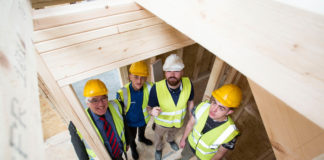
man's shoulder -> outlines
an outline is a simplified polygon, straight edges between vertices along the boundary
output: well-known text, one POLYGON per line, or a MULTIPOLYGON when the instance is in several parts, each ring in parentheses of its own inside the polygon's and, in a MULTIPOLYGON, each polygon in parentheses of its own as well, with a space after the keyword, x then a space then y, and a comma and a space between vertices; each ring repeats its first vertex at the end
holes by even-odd
POLYGON ((119 99, 115 99, 107 101, 110 103, 108 104, 115 105, 121 105, 120 101, 117 100, 119 99))

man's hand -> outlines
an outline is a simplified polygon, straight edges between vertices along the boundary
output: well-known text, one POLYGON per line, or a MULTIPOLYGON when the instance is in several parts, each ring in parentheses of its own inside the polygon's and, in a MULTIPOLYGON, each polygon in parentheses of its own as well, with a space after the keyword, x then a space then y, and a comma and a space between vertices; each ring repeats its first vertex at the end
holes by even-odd
POLYGON ((180 148, 184 148, 186 143, 186 139, 184 138, 183 137, 180 141, 180 148))
POLYGON ((153 109, 151 111, 151 115, 156 117, 157 116, 159 115, 161 111, 160 107, 153 107, 153 109))

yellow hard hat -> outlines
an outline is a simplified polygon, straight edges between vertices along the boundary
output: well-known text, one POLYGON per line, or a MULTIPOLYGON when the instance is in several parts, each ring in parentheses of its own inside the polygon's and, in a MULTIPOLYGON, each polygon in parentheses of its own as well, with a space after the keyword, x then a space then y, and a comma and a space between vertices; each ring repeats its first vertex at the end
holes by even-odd
POLYGON ((227 84, 225 85, 224 85, 220 88, 215 90, 212 92, 212 96, 223 105, 230 108, 236 108, 240 105, 242 98, 242 93, 241 89, 237 86, 232 84, 227 84))
POLYGON ((84 88, 84 92, 83 93, 85 97, 91 97, 103 95, 107 95, 108 93, 108 91, 105 85, 101 80, 97 79, 93 79, 88 81, 87 82, 84 88))
POLYGON ((146 77, 148 76, 148 69, 147 64, 143 61, 138 61, 140 62, 133 63, 130 68, 129 71, 131 74, 139 76, 146 77))

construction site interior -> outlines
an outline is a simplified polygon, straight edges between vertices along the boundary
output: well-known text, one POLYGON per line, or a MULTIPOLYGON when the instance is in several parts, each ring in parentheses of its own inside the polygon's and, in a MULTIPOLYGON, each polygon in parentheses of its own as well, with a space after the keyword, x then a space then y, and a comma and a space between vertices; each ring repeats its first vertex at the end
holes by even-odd
MULTIPOLYGON (((323 5, 320 12, 298 7, 289 2, 285 3, 281 0, 242 1, 236 0, 222 1, 200 0, 187 1, 155 0, 110 0, 106 1, 100 0, 83 1, 79 0, 31 0, 33 28, 32 40, 35 47, 42 134, 44 145, 44 158, 50 160, 69 159, 77 159, 67 126, 71 120, 84 137, 88 144, 96 153, 99 159, 110 159, 85 112, 85 101, 82 92, 86 81, 93 78, 98 78, 105 82, 109 90, 109 99, 114 99, 119 88, 129 82, 128 71, 131 63, 144 60, 150 68, 148 81, 155 82, 164 79, 162 66, 167 56, 174 53, 181 57, 185 65, 184 76, 189 77, 194 87, 194 106, 210 98, 212 91, 225 84, 236 84, 242 89, 243 99, 240 106, 231 116, 240 132, 235 148, 227 153, 222 160, 271 160, 278 159, 293 160, 324 159, 324 121, 323 117, 324 75, 324 51, 324 16, 323 5)), ((140 160, 154 160, 155 147, 136 142, 140 160)), ((181 150, 173 151, 168 144, 163 146, 163 160, 173 160, 181 157, 181 150)), ((149 122, 145 133, 147 138, 154 140, 154 133, 152 129, 153 117, 149 122)), ((176 135, 178 144, 185 127, 176 135)), ((127 150, 128 158, 132 160, 131 151, 127 150)))

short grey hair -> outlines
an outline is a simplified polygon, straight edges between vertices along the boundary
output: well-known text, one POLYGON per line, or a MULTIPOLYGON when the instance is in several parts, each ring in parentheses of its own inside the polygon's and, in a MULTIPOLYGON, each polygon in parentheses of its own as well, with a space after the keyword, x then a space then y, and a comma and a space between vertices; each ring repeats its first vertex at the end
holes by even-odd
POLYGON ((90 97, 85 97, 85 103, 89 103, 90 97))

